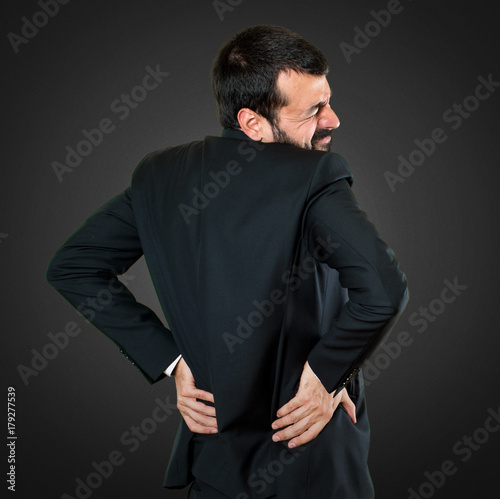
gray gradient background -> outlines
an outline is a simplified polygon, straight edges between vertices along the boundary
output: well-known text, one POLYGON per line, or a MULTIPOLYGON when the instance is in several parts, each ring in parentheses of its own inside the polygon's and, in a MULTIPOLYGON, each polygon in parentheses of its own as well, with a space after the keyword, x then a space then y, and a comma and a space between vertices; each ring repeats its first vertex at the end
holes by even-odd
MULTIPOLYGON (((479 75, 499 81, 498 24, 491 2, 442 2, 402 1, 403 11, 348 64, 338 44, 353 41, 354 29, 371 21, 370 10, 386 8, 387 1, 363 2, 313 0, 306 2, 244 0, 220 21, 211 1, 171 2, 155 0, 87 2, 72 0, 15 55, 6 33, 20 33, 22 15, 30 18, 40 9, 34 1, 2 2, 3 61, 3 160, 0 175, 1 199, 0 240, 3 392, 11 385, 17 388, 17 498, 59 498, 64 492, 74 496, 77 478, 87 478, 93 461, 102 461, 117 449, 126 459, 90 498, 180 498, 186 495, 160 487, 180 415, 174 414, 133 453, 119 441, 122 434, 152 415, 156 397, 175 399, 174 382, 167 379, 151 387, 109 341, 81 318, 44 280, 45 269, 56 248, 96 208, 127 186, 135 165, 150 150, 220 134, 208 77, 209 66, 219 46, 240 28, 258 23, 281 24, 298 32, 319 46, 329 59, 333 106, 343 124, 334 135, 334 149, 346 158, 355 174, 355 194, 385 240, 395 249, 410 284, 411 300, 393 335, 407 330, 415 341, 366 389, 373 432, 370 463, 378 499, 407 498, 409 486, 418 489, 426 471, 434 471, 450 458, 459 470, 432 496, 441 499, 498 497, 500 432, 495 433, 463 464, 452 446, 484 424, 488 409, 500 406, 498 302, 498 209, 496 196, 499 177, 499 89, 454 131, 443 120, 443 112, 473 93, 479 75), (396 171, 399 154, 406 156, 415 148, 414 139, 427 138, 436 126, 445 129, 449 138, 392 194, 383 176, 384 170, 396 171), (59 184, 50 162, 64 160, 66 145, 76 146, 83 128, 91 129, 108 116, 117 128, 59 184), (68 321, 76 321, 83 331, 25 387, 18 372, 19 364, 30 366, 33 347, 39 351, 49 342, 47 333, 61 331, 68 321), (110 109, 111 102, 141 82, 148 64, 171 73, 123 122, 110 109), (407 321, 410 315, 439 297, 445 278, 468 287, 421 334, 407 321)), ((135 277, 130 286, 138 298, 160 313, 143 259, 128 272, 135 277)))

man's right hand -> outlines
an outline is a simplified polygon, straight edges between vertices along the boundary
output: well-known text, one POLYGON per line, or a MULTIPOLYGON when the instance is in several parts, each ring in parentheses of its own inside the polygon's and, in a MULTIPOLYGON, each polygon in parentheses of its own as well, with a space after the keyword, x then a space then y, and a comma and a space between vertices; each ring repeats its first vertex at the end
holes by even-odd
POLYGON ((214 398, 212 393, 196 388, 194 378, 188 365, 182 356, 172 373, 175 379, 177 394, 177 407, 187 425, 192 432, 204 434, 218 433, 215 408, 197 400, 198 399, 208 401, 214 403, 214 398))
POLYGON ((279 409, 277 413, 278 419, 273 422, 272 428, 279 431, 273 435, 273 442, 289 440, 288 445, 291 448, 302 445, 316 438, 330 420, 340 404, 344 407, 353 423, 356 423, 356 408, 344 387, 334 398, 333 393, 329 394, 306 360, 300 380, 299 388, 295 396, 287 403, 279 409))

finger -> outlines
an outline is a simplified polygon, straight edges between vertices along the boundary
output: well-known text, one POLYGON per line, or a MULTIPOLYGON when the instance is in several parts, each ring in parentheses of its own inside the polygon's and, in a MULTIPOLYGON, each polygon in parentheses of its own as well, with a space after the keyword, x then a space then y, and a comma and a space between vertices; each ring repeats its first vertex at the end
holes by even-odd
POLYGON ((218 433, 217 432, 217 428, 203 426, 198 423, 193 419, 187 415, 183 415, 183 418, 187 425, 190 430, 195 433, 208 434, 218 433))
POLYGON ((218 430, 216 419, 198 414, 191 411, 180 412, 184 417, 188 417, 194 422, 198 425, 209 430, 214 429, 218 430))
POLYGON ((289 440, 302 434, 311 426, 311 422, 309 417, 304 417, 306 418, 301 419, 294 424, 289 426, 273 435, 272 439, 274 442, 283 441, 289 440))
POLYGON ((217 428, 217 421, 215 417, 211 416, 207 416, 188 407, 183 407, 179 410, 183 416, 189 416, 193 420, 200 425, 207 427, 217 428))
POLYGON ((178 404, 183 408, 189 409, 201 415, 204 415, 212 417, 216 417, 216 412, 215 407, 210 406, 196 400, 196 399, 188 397, 182 397, 178 399, 178 404))
POLYGON ((302 401, 296 396, 293 398, 279 409, 278 408, 277 414, 278 418, 284 417, 285 416, 298 408, 302 405, 302 401))
POLYGON ((291 439, 288 443, 288 448, 293 448, 298 447, 315 439, 323 429, 326 423, 320 422, 316 422, 298 436, 291 439))
POLYGON ((296 423, 303 418, 309 415, 313 410, 313 408, 307 405, 302 405, 285 416, 277 419, 272 423, 272 428, 275 429, 283 428, 296 423))
POLYGON ((182 395, 188 397, 195 398, 215 403, 213 394, 209 392, 195 388, 194 386, 190 387, 183 387, 182 391, 182 395))
POLYGON ((343 408, 344 408, 354 424, 356 424, 356 406, 347 392, 347 390, 343 389, 345 390, 342 394, 342 399, 341 397, 340 403, 341 403, 343 408))
POLYGON ((177 406, 180 410, 184 410, 188 409, 201 415, 205 416, 216 417, 215 407, 213 407, 197 400, 194 398, 181 396, 177 398, 177 406))
POLYGON ((340 402, 346 411, 350 418, 354 425, 357 421, 356 416, 356 407, 348 395, 345 396, 348 398, 342 398, 344 399, 340 402))

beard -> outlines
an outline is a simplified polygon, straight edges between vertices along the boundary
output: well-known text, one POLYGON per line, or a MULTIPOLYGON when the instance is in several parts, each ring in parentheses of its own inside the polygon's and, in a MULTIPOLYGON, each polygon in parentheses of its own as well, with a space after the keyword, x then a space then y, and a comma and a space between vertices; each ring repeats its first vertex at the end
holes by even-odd
POLYGON ((279 128, 276 124, 272 124, 273 136, 275 142, 278 143, 293 145, 304 149, 315 150, 321 150, 329 152, 331 151, 331 140, 327 143, 319 144, 319 140, 323 139, 326 137, 331 136, 333 130, 326 129, 322 129, 316 130, 311 139, 311 143, 300 143, 289 136, 286 132, 279 128))

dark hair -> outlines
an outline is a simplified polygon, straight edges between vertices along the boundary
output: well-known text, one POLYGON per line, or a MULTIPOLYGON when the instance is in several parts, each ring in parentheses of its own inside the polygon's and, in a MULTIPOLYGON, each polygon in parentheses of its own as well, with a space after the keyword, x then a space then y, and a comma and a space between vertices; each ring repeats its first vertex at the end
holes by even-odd
POLYGON ((239 129, 237 115, 240 109, 246 107, 251 109, 265 118, 274 126, 278 110, 287 104, 285 97, 281 95, 276 87, 276 82, 280 72, 292 70, 297 72, 320 76, 328 74, 328 62, 319 49, 299 35, 281 26, 265 25, 257 25, 242 30, 222 46, 213 63, 211 71, 212 84, 217 106, 219 120, 224 128, 239 129))

